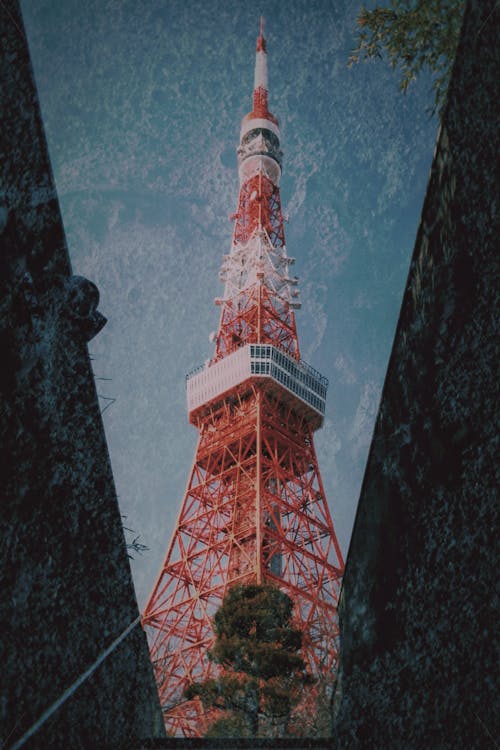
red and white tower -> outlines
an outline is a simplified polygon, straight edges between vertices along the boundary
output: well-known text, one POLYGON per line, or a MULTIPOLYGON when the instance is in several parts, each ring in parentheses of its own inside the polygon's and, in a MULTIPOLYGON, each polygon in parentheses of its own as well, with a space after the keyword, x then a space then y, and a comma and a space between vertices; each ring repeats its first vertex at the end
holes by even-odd
POLYGON ((199 431, 199 441, 179 516, 160 574, 143 615, 168 732, 189 736, 202 734, 204 726, 200 703, 183 699, 185 685, 213 676, 218 668, 205 657, 213 641, 211 621, 228 588, 237 583, 274 582, 295 601, 295 617, 303 632, 303 654, 312 674, 331 681, 335 675, 338 652, 337 602, 344 566, 325 496, 313 442, 313 433, 323 422, 328 381, 300 358, 294 310, 299 307, 296 277, 289 275, 293 259, 287 256, 279 191, 282 157, 278 119, 268 110, 267 55, 262 21, 257 43, 252 111, 243 118, 238 151, 240 190, 231 249, 222 262, 221 279, 225 282, 224 295, 215 302, 222 308, 213 359, 186 377, 189 420, 199 431))

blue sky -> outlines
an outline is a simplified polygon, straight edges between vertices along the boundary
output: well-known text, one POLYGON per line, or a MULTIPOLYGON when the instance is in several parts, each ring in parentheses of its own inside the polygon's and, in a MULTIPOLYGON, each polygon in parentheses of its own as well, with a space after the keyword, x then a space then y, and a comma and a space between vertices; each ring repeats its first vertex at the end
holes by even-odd
POLYGON ((359 3, 346 0, 315 2, 296 0, 255 3, 140 0, 23 0, 22 5, 35 71, 48 143, 74 271, 96 281, 101 293, 100 309, 110 321, 90 346, 99 394, 117 401, 102 400, 103 417, 122 514, 150 551, 131 562, 139 604, 143 606, 158 574, 181 503, 195 447, 196 431, 187 423, 184 374, 213 354, 208 336, 218 325, 218 311, 212 300, 223 291, 217 275, 223 254, 229 251, 232 226, 227 217, 237 206, 236 150, 242 116, 251 108, 255 41, 261 12, 265 16, 268 47, 270 110, 280 118, 284 159, 282 197, 288 253, 295 258, 303 305, 297 316, 302 357, 330 379, 326 421, 316 440, 320 468, 339 541, 346 555, 374 422, 414 242, 438 125, 426 112, 433 100, 429 79, 419 80, 404 97, 398 90, 398 76, 380 61, 347 69, 359 3))

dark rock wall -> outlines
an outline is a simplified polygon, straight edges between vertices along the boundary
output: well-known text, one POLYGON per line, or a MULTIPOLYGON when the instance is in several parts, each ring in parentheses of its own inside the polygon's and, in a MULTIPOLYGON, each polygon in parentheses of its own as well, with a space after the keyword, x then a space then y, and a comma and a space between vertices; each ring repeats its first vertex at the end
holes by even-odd
MULTIPOLYGON (((0 625, 0 746, 9 748, 138 615, 121 523, 87 345, 106 321, 97 310, 98 291, 90 282, 72 275, 58 203, 48 157, 20 11, 16 0, 4 0, 0 7, 1 60, 0 165, 1 180, 0 213, 0 441, 1 448, 0 565, 1 586, 0 625)), ((139 624, 114 652, 24 746, 32 748, 116 747, 125 740, 163 735, 162 722, 144 635, 139 624)))
POLYGON ((498 457, 499 392, 498 379, 498 235, 499 9, 493 0, 472 0, 467 7, 463 30, 434 161, 364 481, 345 574, 341 606, 342 668, 336 699, 336 725, 340 748, 493 748, 498 746, 498 649, 494 639, 498 614, 497 563, 499 462, 498 457))

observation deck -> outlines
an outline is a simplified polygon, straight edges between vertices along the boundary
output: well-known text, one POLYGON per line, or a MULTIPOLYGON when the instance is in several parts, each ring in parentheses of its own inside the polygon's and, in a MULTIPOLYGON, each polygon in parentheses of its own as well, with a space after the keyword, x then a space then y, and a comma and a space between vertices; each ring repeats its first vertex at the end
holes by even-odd
POLYGON ((215 362, 210 361, 194 370, 186 376, 187 386, 187 404, 190 422, 196 425, 197 419, 223 399, 231 391, 243 392, 254 381, 263 380, 268 382, 270 391, 278 393, 285 402, 293 402, 294 409, 304 415, 314 430, 321 426, 324 418, 328 380, 304 361, 297 361, 277 347, 266 344, 247 344, 231 354, 215 362))

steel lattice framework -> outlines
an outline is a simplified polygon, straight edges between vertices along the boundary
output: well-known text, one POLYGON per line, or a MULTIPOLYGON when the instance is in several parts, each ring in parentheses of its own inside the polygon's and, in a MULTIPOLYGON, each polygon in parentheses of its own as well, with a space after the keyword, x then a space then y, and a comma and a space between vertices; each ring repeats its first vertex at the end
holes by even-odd
POLYGON ((185 685, 214 675, 218 668, 207 659, 206 652, 213 642, 212 619, 228 588, 236 583, 274 582, 295 601, 295 617, 303 632, 303 655, 311 672, 327 681, 334 679, 338 654, 337 603, 344 564, 328 508, 313 443, 313 431, 322 425, 328 381, 300 359, 294 311, 298 306, 297 278, 288 275, 293 259, 287 257, 280 200, 281 158, 278 121, 268 110, 266 45, 262 27, 257 41, 253 110, 243 120, 238 151, 240 191, 231 251, 224 258, 220 277, 225 283, 224 296, 215 302, 222 307, 213 360, 187 377, 189 419, 199 429, 199 440, 185 495, 164 564, 143 615, 167 730, 190 737, 203 733, 205 719, 198 703, 183 699, 185 685))

